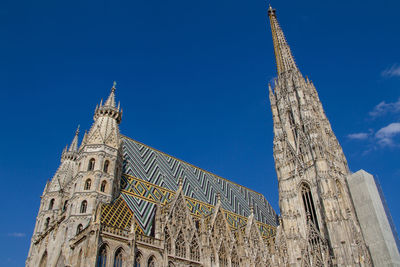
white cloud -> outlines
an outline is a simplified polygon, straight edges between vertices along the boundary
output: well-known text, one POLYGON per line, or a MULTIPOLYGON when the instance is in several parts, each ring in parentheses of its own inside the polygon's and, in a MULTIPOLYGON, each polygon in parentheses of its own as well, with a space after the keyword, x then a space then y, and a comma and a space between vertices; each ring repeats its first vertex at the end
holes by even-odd
POLYGON ((391 103, 387 103, 384 101, 381 102, 377 105, 374 108, 370 113, 369 111, 369 115, 374 118, 384 115, 388 113, 395 113, 400 112, 400 98, 395 102, 391 103))
POLYGON ((396 135, 400 134, 400 123, 392 123, 387 126, 382 128, 378 131, 376 132, 375 136, 377 139, 379 144, 383 146, 393 146, 395 145, 393 139, 396 135))
POLYGON ((381 75, 384 77, 389 77, 387 78, 396 77, 400 77, 400 66, 398 64, 394 64, 389 68, 388 68, 381 72, 381 75))
POLYGON ((347 135, 348 138, 354 140, 364 140, 368 138, 370 134, 368 133, 353 133, 355 134, 351 134, 347 135))
POLYGON ((27 235, 24 233, 16 232, 12 232, 14 233, 9 233, 8 236, 15 237, 19 238, 24 237, 27 235))

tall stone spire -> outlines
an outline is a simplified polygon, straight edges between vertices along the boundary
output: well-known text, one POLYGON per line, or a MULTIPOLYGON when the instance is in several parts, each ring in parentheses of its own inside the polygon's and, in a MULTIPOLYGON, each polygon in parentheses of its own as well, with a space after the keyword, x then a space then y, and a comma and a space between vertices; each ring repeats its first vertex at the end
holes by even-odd
POLYGON ((347 186, 347 177, 349 173, 345 156, 326 116, 314 85, 302 76, 295 62, 282 30, 278 23, 275 10, 269 6, 268 13, 270 21, 276 59, 278 76, 274 88, 269 87, 269 94, 274 124, 274 156, 279 188, 279 204, 282 218, 280 230, 286 238, 289 266, 299 266, 306 262, 312 266, 370 266, 370 257, 364 241, 347 186), (323 265, 313 265, 317 261, 323 262, 323 265), (306 252, 312 250, 312 255, 306 252))
POLYGON ((268 13, 270 21, 271 28, 275 53, 277 68, 278 75, 282 74, 289 71, 296 71, 297 67, 293 56, 290 49, 283 32, 277 20, 276 15, 276 10, 269 6, 268 13))

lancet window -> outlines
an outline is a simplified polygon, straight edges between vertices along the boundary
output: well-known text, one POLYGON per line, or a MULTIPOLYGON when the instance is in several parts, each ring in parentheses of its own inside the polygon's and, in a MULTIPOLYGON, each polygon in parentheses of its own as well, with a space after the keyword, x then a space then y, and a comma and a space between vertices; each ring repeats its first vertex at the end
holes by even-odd
POLYGON ((304 183, 303 183, 301 187, 301 192, 303 203, 305 210, 306 215, 307 217, 307 221, 310 221, 319 229, 314 202, 312 196, 311 190, 308 184, 304 183))
POLYGON ((104 180, 101 184, 100 190, 101 192, 105 192, 107 184, 106 180, 105 182, 104 180))
POLYGON ((167 253, 171 253, 172 249, 171 242, 171 236, 170 236, 168 228, 165 228, 165 246, 167 253))
POLYGON ((83 229, 83 225, 81 224, 80 223, 77 227, 77 229, 76 234, 77 234, 81 233, 83 229))
POLYGON ((114 267, 122 267, 123 265, 123 252, 122 248, 120 248, 116 251, 114 259, 114 267))
POLYGON ((50 222, 50 218, 48 216, 48 219, 47 217, 44 225, 44 229, 47 230, 48 227, 50 222))
POLYGON ((40 262, 39 267, 46 267, 47 265, 47 251, 45 252, 44 253, 40 262))
POLYGON ((104 245, 100 248, 97 261, 97 267, 106 267, 107 265, 107 249, 106 245, 104 245))
POLYGON ((198 243, 196 237, 193 237, 193 239, 190 246, 190 257, 191 259, 196 261, 200 261, 200 251, 198 243))
POLYGON ((225 247, 222 243, 220 249, 220 250, 218 254, 219 258, 219 266, 222 267, 227 267, 228 265, 227 254, 225 248, 225 247))
POLYGON ((65 200, 63 207, 63 211, 66 211, 68 203, 68 200, 65 200))
POLYGON ((91 184, 91 180, 89 179, 87 179, 85 183, 84 190, 90 190, 91 184))
POLYGON ((182 231, 180 231, 176 240, 175 245, 175 252, 176 256, 184 258, 186 257, 186 246, 182 231))
POLYGON ((155 257, 153 256, 149 258, 148 262, 147 267, 155 267, 156 265, 155 257))
POLYGON ((87 207, 87 201, 85 200, 83 201, 82 201, 80 209, 80 213, 86 213, 87 207))
POLYGON ((107 159, 104 163, 103 170, 106 174, 107 172, 108 174, 109 162, 107 159))
POLYGON ((137 252, 135 258, 135 263, 134 267, 141 267, 142 255, 140 252, 137 252))
POLYGON ((54 206, 55 199, 51 199, 49 203, 49 208, 47 209, 52 210, 54 206))
POLYGON ((94 169, 95 163, 95 159, 93 158, 89 160, 88 169, 88 171, 93 171, 94 169))

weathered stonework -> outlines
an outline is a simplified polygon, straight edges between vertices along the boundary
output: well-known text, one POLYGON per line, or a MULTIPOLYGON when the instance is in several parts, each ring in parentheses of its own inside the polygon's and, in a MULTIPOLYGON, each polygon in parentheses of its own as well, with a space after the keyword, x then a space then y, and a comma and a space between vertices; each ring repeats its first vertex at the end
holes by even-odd
POLYGON ((314 85, 300 74, 276 17, 274 9, 268 8, 278 69, 274 90, 270 86, 269 91, 274 124, 274 156, 279 185, 279 203, 281 214, 278 227, 275 213, 262 195, 177 160, 127 139, 118 132, 123 110, 115 103, 115 85, 106 102, 96 107, 93 125, 78 148, 78 130, 69 148, 65 148, 62 154, 60 166, 52 180, 46 184, 42 197, 26 265, 30 267, 93 266, 115 267, 128 266, 229 266, 368 266, 372 265, 349 194, 346 178, 349 173, 345 157, 326 117, 314 85), (128 157, 137 155, 138 161, 134 162, 128 157), (136 171, 137 178, 128 169, 136 171), (143 178, 152 177, 152 182, 143 178))

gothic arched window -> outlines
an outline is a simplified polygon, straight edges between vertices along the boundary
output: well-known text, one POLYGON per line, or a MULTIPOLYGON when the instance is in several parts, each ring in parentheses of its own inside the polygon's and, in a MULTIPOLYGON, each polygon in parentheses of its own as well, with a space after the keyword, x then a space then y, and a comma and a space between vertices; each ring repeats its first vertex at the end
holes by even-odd
POLYGON ((89 161, 88 167, 88 171, 93 171, 94 169, 95 163, 95 159, 93 158, 92 157, 89 161))
POLYGON ((49 205, 48 209, 51 210, 53 209, 54 205, 55 199, 51 199, 49 203, 49 205))
POLYGON ((185 242, 182 231, 180 231, 176 240, 175 247, 175 252, 176 256, 184 258, 186 257, 186 247, 185 242))
POLYGON ((114 259, 114 267, 122 267, 123 265, 123 250, 124 249, 120 248, 116 251, 114 259))
POLYGON ((50 222, 50 218, 48 218, 50 217, 46 218, 44 228, 44 230, 47 230, 48 227, 50 222))
POLYGON ((39 267, 47 267, 47 251, 45 251, 40 262, 39 267))
POLYGON ((171 253, 172 249, 171 244, 171 238, 167 227, 166 226, 164 233, 165 231, 165 246, 167 253, 171 253))
POLYGON ((77 234, 81 233, 83 229, 83 225, 81 224, 80 223, 77 227, 77 229, 76 234, 77 234))
POLYGON ((310 221, 319 229, 314 202, 312 196, 311 190, 308 184, 304 183, 301 186, 301 193, 304 206, 306 215, 307 217, 307 221, 310 221))
POLYGON ((156 261, 154 256, 153 256, 149 258, 148 262, 147 267, 155 267, 156 265, 156 261))
POLYGON ((91 184, 91 180, 89 179, 87 179, 85 183, 84 190, 90 190, 91 184))
POLYGON ((137 252, 135 258, 135 263, 134 267, 141 267, 142 255, 140 252, 137 252))
POLYGON ((107 172, 108 174, 109 162, 107 159, 104 163, 103 170, 106 174, 107 172))
POLYGON ((87 201, 85 200, 83 201, 82 201, 80 209, 80 213, 86 213, 87 207, 87 201))
POLYGON ((106 267, 107 265, 107 248, 105 244, 100 248, 97 261, 97 267, 106 267))
POLYGON ((219 256, 219 266, 222 267, 227 267, 228 265, 227 255, 225 249, 224 245, 222 243, 220 249, 218 256, 219 256))
POLYGON ((66 211, 68 203, 68 201, 67 199, 64 203, 63 207, 63 211, 66 211))
POLYGON ((193 237, 193 239, 190 245, 190 257, 191 259, 196 261, 200 261, 200 251, 198 243, 196 237, 193 237))
POLYGON ((104 180, 101 184, 100 190, 101 192, 105 192, 107 184, 106 180, 105 182, 104 180))

